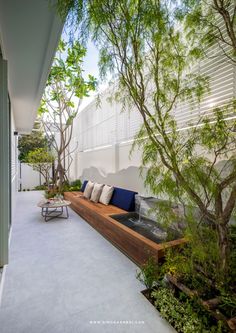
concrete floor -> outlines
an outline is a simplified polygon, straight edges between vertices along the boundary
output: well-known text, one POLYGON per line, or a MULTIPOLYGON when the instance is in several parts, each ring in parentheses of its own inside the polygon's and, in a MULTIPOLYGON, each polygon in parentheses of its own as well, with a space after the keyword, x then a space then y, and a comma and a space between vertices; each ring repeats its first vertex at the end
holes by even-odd
POLYGON ((11 239, 10 262, 6 269, 0 313, 0 333, 68 333, 107 332, 164 333, 175 332, 159 315, 152 305, 144 298, 140 292, 144 288, 135 278, 137 266, 106 240, 75 213, 70 210, 70 220, 56 220, 45 223, 40 214, 40 210, 36 205, 43 193, 38 192, 21 192, 18 197, 17 211, 14 219, 11 239))

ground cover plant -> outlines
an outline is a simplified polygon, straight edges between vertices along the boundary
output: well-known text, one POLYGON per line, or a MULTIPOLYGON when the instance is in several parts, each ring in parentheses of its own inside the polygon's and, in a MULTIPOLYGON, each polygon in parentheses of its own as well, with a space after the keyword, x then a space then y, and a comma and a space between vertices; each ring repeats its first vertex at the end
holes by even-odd
POLYGON ((221 322, 214 321, 204 309, 200 309, 198 305, 186 298, 184 294, 181 295, 177 298, 173 291, 165 287, 161 287, 157 290, 152 292, 152 296, 154 300, 154 304, 164 318, 168 320, 172 326, 176 329, 177 332, 186 333, 208 333, 206 332, 218 333, 227 332, 227 329, 224 328, 221 322))

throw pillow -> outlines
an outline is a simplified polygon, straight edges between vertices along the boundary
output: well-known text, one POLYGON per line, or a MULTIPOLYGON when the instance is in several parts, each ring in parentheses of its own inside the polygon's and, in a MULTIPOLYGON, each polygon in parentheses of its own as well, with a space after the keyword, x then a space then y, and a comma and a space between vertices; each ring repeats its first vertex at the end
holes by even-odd
POLYGON ((98 202, 104 186, 105 185, 101 184, 95 183, 90 199, 92 201, 97 203, 98 202))
POLYGON ((114 189, 115 188, 111 186, 105 185, 102 190, 101 196, 100 197, 99 202, 105 205, 108 205, 111 199, 114 189))
POLYGON ((83 184, 80 190, 81 192, 85 192, 84 191, 88 182, 88 180, 85 180, 83 183, 83 184))
POLYGON ((90 181, 89 180, 85 188, 84 193, 84 197, 87 197, 85 198, 90 199, 94 186, 94 183, 90 181))

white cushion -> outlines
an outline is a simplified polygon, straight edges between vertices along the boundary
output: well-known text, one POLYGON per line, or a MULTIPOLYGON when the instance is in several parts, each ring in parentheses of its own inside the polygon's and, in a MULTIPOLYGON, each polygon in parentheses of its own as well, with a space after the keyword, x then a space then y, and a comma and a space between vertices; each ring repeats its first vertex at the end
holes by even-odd
POLYGON ((84 193, 83 195, 88 199, 90 199, 94 186, 94 183, 90 181, 89 180, 85 188, 84 193))
POLYGON ((90 199, 90 200, 94 202, 98 202, 104 185, 102 184, 95 183, 90 199))
POLYGON ((100 197, 99 202, 105 205, 108 205, 111 199, 114 189, 115 188, 111 186, 105 185, 102 190, 101 196, 100 197))

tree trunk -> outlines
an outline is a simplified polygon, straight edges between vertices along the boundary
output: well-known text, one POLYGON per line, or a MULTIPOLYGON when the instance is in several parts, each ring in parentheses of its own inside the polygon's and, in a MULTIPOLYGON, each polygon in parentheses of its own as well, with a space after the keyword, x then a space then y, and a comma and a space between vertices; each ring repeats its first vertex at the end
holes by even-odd
POLYGON ((56 184, 56 180, 55 169, 55 162, 53 159, 52 166, 52 176, 53 184, 56 184))
POLYGON ((64 183, 65 177, 65 170, 62 164, 61 158, 60 155, 58 155, 57 166, 56 174, 58 178, 59 176, 59 189, 60 191, 63 183, 64 183))
POLYGON ((229 244, 228 229, 227 224, 224 223, 223 224, 221 220, 217 225, 218 237, 218 241, 220 256, 220 261, 219 266, 220 270, 223 275, 223 276, 227 276, 228 264, 229 244))
POLYGON ((46 184, 49 189, 49 185, 50 175, 49 171, 46 171, 46 184))

